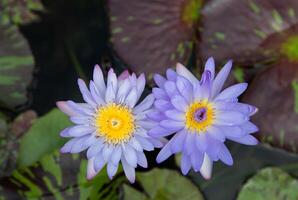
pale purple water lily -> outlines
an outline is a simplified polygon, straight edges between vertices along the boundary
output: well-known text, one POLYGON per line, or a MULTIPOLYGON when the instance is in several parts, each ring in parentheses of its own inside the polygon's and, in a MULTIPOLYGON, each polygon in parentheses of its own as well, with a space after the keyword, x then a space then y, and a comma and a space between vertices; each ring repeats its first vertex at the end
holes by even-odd
POLYGON ((152 137, 147 134, 148 130, 159 124, 147 118, 145 114, 150 114, 155 97, 151 94, 146 97, 141 103, 137 104, 145 87, 145 78, 143 74, 138 77, 134 74, 129 75, 128 71, 123 72, 118 78, 112 69, 108 72, 107 81, 107 85, 105 83, 102 71, 98 65, 94 68, 93 80, 90 81, 89 90, 83 80, 79 79, 78 84, 84 100, 87 103, 76 103, 72 101, 63 101, 57 102, 57 106, 65 113, 70 116, 70 120, 76 125, 65 129, 59 134, 63 137, 67 137, 72 138, 61 148, 61 152, 66 153, 78 153, 87 149, 88 166, 87 171, 87 178, 91 179, 107 164, 107 173, 111 180, 116 173, 120 162, 121 162, 126 176, 131 183, 135 182, 135 168, 139 165, 145 168, 147 167, 147 160, 143 150, 152 151, 155 147, 161 148, 167 140, 161 138, 157 139, 152 137))
POLYGON ((207 179, 211 178, 213 162, 220 160, 228 165, 233 165, 233 160, 231 154, 224 143, 226 139, 248 145, 255 145, 259 142, 250 134, 259 131, 257 127, 249 121, 251 116, 257 112, 257 108, 250 105, 238 102, 238 97, 247 89, 247 83, 240 83, 229 87, 221 91, 232 67, 232 62, 230 61, 223 67, 219 73, 215 77, 215 66, 213 58, 209 58, 206 64, 200 81, 186 68, 182 64, 177 64, 176 71, 168 69, 166 73, 166 78, 155 74, 154 79, 158 87, 153 88, 153 93, 156 99, 154 105, 155 111, 148 114, 149 118, 159 123, 159 125, 151 129, 148 134, 154 137, 163 137, 175 134, 163 148, 158 155, 156 159, 158 163, 162 162, 173 154, 182 152, 181 165, 181 170, 184 175, 188 173, 191 168, 196 172, 200 171, 203 177, 207 179))

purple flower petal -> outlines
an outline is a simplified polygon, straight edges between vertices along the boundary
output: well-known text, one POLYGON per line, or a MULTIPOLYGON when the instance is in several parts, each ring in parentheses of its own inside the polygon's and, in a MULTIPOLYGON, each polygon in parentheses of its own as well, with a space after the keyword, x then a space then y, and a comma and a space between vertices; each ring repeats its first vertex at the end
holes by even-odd
POLYGON ((257 132, 259 130, 258 127, 249 121, 248 121, 245 123, 240 125, 240 127, 244 132, 248 134, 257 132))
POLYGON ((149 141, 153 144, 155 148, 162 148, 163 147, 166 142, 167 144, 167 140, 166 139, 162 140, 163 138, 158 139, 154 138, 148 138, 149 141))
POLYGON ((192 165, 195 172, 198 172, 201 168, 203 162, 204 156, 204 154, 200 153, 202 152, 197 151, 196 152, 191 154, 190 156, 191 164, 192 165))
POLYGON ((82 95, 84 100, 90 105, 95 108, 97 107, 97 105, 88 89, 85 83, 82 79, 78 79, 78 84, 82 95))
POLYGON ((239 112, 231 111, 221 111, 223 112, 218 112, 216 116, 215 123, 215 124, 220 125, 238 125, 244 123, 250 119, 245 115, 239 112))
POLYGON ((206 154, 204 154, 204 158, 201 169, 200 170, 201 175, 206 179, 210 179, 211 178, 213 163, 210 159, 208 155, 206 154))
POLYGON ((129 165, 125 159, 126 158, 122 157, 121 160, 124 172, 126 176, 131 183, 134 183, 135 181, 135 168, 129 165))
POLYGON ((199 133, 201 134, 196 134, 195 140, 197 148, 202 152, 205 152, 208 144, 207 143, 206 133, 199 133))
POLYGON ((172 69, 167 69, 166 74, 167 79, 170 81, 175 81, 177 76, 177 73, 172 69))
POLYGON ((72 128, 66 128, 60 132, 60 136, 63 137, 71 137, 69 134, 69 130, 72 128))
POLYGON ((143 151, 142 145, 141 145, 135 137, 132 137, 128 143, 131 147, 138 151, 143 151))
POLYGON ((218 155, 220 160, 226 164, 231 166, 232 164, 233 166, 233 159, 229 151, 226 146, 222 143, 220 148, 219 155, 218 155))
POLYGON ((158 101, 157 99, 154 103, 154 105, 158 110, 163 111, 166 109, 168 109, 173 108, 172 104, 168 101, 160 99, 158 101))
POLYGON ((194 97, 193 96, 193 86, 190 81, 185 78, 181 76, 178 76, 177 79, 176 83, 177 87, 178 90, 183 97, 184 97, 187 102, 192 102, 194 97))
POLYGON ((218 141, 224 142, 225 140, 225 136, 221 130, 217 127, 216 126, 212 126, 208 128, 208 131, 209 135, 215 139, 220 140, 218 141))
POLYGON ((138 78, 137 81, 137 89, 138 99, 140 98, 144 90, 146 81, 145 78, 145 76, 143 72, 138 78))
POLYGON ((164 86, 166 92, 169 97, 177 95, 177 90, 175 82, 171 81, 166 81, 164 85, 164 86))
POLYGON ((228 61, 223 67, 220 71, 215 78, 213 82, 212 93, 212 98, 213 98, 218 95, 218 94, 221 90, 229 74, 232 67, 232 61, 228 61))
POLYGON ((114 179, 113 178, 116 173, 118 169, 118 165, 119 164, 115 165, 111 163, 108 163, 107 166, 107 173, 110 179, 114 179))
POLYGON ((149 95, 138 105, 133 109, 134 113, 136 113, 143 112, 143 111, 148 109, 152 107, 153 104, 155 99, 153 95, 151 95, 153 94, 149 95))
POLYGON ((218 127, 227 138, 239 138, 245 136, 246 132, 241 128, 238 126, 218 126, 218 127))
POLYGON ((187 155, 191 155, 195 150, 196 146, 195 141, 195 136, 196 138, 195 134, 197 133, 192 133, 188 132, 187 134, 186 132, 186 136, 184 146, 184 151, 187 155))
POLYGON ((82 115, 88 115, 93 116, 94 112, 94 111, 95 110, 90 107, 88 107, 90 105, 86 104, 87 105, 89 105, 87 106, 82 106, 85 105, 85 104, 79 104, 69 100, 69 101, 66 102, 68 107, 76 112, 81 114, 82 115))
POLYGON ((215 74, 215 63, 213 57, 211 57, 206 61, 204 71, 208 71, 207 70, 211 72, 211 81, 213 81, 215 74))
POLYGON ((93 75, 93 79, 96 86, 96 87, 101 95, 102 97, 105 94, 106 88, 105 82, 103 76, 102 70, 100 69, 99 65, 95 65, 93 75))
POLYGON ((118 165, 119 162, 121 158, 122 154, 122 148, 120 146, 116 146, 113 151, 111 155, 110 160, 114 165, 118 165))
POLYGON ((121 84, 118 89, 117 95, 116 100, 117 98, 117 102, 121 103, 125 103, 124 102, 131 88, 130 81, 127 79, 125 79, 121 84))
POLYGON ((156 121, 161 121, 166 119, 166 116, 158 110, 153 110, 147 114, 147 116, 148 118, 153 120, 156 121))
POLYGON ((143 152, 139 151, 137 153, 136 151, 137 157, 137 161, 138 159, 137 163, 144 168, 147 168, 148 166, 147 160, 145 154, 143 152))
POLYGON ((110 159, 112 153, 114 149, 115 148, 111 145, 106 144, 103 148, 102 151, 102 156, 105 162, 108 162, 110 159))
POLYGON ((93 144, 87 151, 87 158, 90 159, 94 157, 101 151, 103 147, 103 143, 99 140, 95 143, 97 144, 93 144))
POLYGON ((156 161, 158 162, 156 163, 160 163, 162 162, 168 158, 173 154, 171 150, 171 139, 161 150, 157 156, 156 161))
POLYGON ((106 103, 111 103, 115 101, 116 95, 116 88, 113 88, 115 87, 111 84, 108 84, 107 87, 105 95, 105 99, 106 103))
POLYGON ((96 172, 102 171, 101 170, 104 166, 106 163, 106 162, 103 158, 102 154, 100 153, 99 153, 95 156, 94 161, 94 168, 96 172))
POLYGON ((172 110, 167 110, 165 113, 166 116, 170 119, 172 119, 176 121, 185 121, 185 115, 184 113, 174 109, 172 110))
POLYGON ((63 101, 60 101, 56 102, 57 107, 63 112, 69 116, 78 116, 82 114, 83 113, 78 112, 78 111, 71 108, 67 103, 68 102, 63 101))
POLYGON ((131 90, 128 94, 128 95, 125 100, 125 104, 131 108, 133 108, 137 102, 138 100, 137 90, 135 88, 131 90))
POLYGON ((78 126, 74 126, 71 128, 70 129, 68 133, 69 136, 75 137, 79 137, 84 136, 84 135, 93 133, 95 130, 95 128, 91 126, 81 125, 76 125, 78 126))
MULTIPOLYGON (((185 112, 185 109, 186 111, 188 105, 184 98, 180 96, 173 96, 175 97, 171 98, 171 102, 174 107, 180 111, 185 112)), ((166 109, 165 107, 164 109, 166 109)))
POLYGON ((94 168, 94 158, 88 160, 87 169, 87 179, 90 180, 94 177, 95 177, 97 173, 96 172, 94 168))
POLYGON ((188 155, 184 154, 182 154, 181 163, 181 170, 183 175, 186 175, 189 171, 191 168, 191 164, 190 157, 188 155))
POLYGON ((170 129, 165 128, 158 126, 156 126, 154 127, 148 131, 148 134, 153 137, 164 137, 170 135, 175 132, 176 131, 174 131, 170 129))
POLYGON ((86 125, 90 124, 90 118, 86 116, 72 116, 74 117, 70 117, 70 120, 74 123, 80 125, 86 125))
POLYGON ((153 94, 156 99, 160 99, 167 100, 168 102, 169 98, 165 92, 165 91, 159 88, 153 88, 152 91, 153 94))
POLYGON ((177 63, 176 68, 176 70, 177 74, 178 74, 186 78, 187 79, 194 85, 198 84, 199 81, 197 79, 188 69, 181 64, 179 63, 177 63))
POLYGON ((182 151, 184 146, 185 140, 187 136, 187 132, 184 130, 182 130, 175 134, 171 140, 172 146, 171 144, 171 149, 173 153, 177 153, 182 151))
POLYGON ((211 95, 211 72, 209 71, 204 71, 204 73, 202 75, 201 82, 200 80, 201 87, 201 91, 202 89, 201 94, 202 95, 201 98, 204 99, 209 99, 211 95))
POLYGON ((229 99, 234 99, 241 95, 247 88, 248 84, 246 83, 240 83, 236 84, 227 88, 220 93, 220 94, 216 96, 215 101, 217 101, 229 99))
POLYGON ((156 84, 159 88, 163 88, 164 86, 165 81, 166 83, 166 79, 160 75, 158 74, 154 74, 154 77, 153 77, 156 84))
POLYGON ((147 151, 153 151, 154 149, 154 145, 147 139, 138 135, 135 135, 136 139, 140 142, 144 150, 145 149, 147 151))
POLYGON ((104 105, 105 103, 105 102, 102 95, 101 95, 96 86, 94 82, 92 81, 90 81, 90 92, 93 99, 98 105, 104 105))
POLYGON ((241 138, 230 138, 230 140, 243 144, 248 145, 256 145, 258 144, 258 140, 254 137, 252 135, 249 135, 245 136, 241 138))
POLYGON ((73 146, 80 138, 75 138, 71 139, 66 143, 64 145, 60 150, 61 153, 66 153, 70 152, 73 146))
POLYGON ((115 94, 118 89, 118 80, 116 74, 115 74, 113 69, 111 68, 108 73, 107 82, 107 89, 109 86, 113 86, 112 87, 115 92, 115 94))
POLYGON ((167 128, 171 130, 178 130, 183 129, 185 125, 184 122, 172 120, 164 120, 160 122, 160 126, 164 128, 167 128))

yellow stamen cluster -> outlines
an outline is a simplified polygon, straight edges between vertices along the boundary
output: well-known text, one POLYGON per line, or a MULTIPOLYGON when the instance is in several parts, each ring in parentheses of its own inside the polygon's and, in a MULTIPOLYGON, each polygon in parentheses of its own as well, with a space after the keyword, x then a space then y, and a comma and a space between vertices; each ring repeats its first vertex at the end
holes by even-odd
POLYGON ((113 103, 105 106, 100 107, 98 110, 97 115, 95 119, 95 125, 97 128, 97 135, 105 138, 106 142, 113 144, 117 144, 128 140, 132 135, 135 129, 135 121, 131 109, 123 105, 113 103))
POLYGON ((185 114, 186 123, 186 127, 190 130, 198 133, 205 132, 209 126, 213 124, 215 117, 215 110, 213 105, 207 100, 202 100, 204 101, 195 102, 191 104, 190 105, 187 110, 185 114), (195 115, 197 110, 199 110, 200 109, 205 109, 206 111, 204 120, 200 121, 197 120, 195 115))

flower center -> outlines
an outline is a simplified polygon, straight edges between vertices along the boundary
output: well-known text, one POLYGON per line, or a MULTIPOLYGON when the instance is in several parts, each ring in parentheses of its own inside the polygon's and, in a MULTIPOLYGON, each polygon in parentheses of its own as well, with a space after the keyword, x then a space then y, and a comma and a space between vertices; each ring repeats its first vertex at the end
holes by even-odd
POLYGON ((116 144, 127 141, 132 135, 135 129, 135 123, 133 115, 131 111, 128 107, 125 106, 112 103, 105 106, 99 108, 97 114, 95 118, 95 125, 97 128, 97 136, 101 136, 105 138, 105 141, 109 143, 116 144))
POLYGON ((212 104, 206 100, 202 100, 204 101, 195 102, 190 105, 187 110, 185 116, 186 122, 186 126, 189 130, 194 131, 198 133, 205 132, 209 126, 213 124, 215 117, 215 110, 212 104))

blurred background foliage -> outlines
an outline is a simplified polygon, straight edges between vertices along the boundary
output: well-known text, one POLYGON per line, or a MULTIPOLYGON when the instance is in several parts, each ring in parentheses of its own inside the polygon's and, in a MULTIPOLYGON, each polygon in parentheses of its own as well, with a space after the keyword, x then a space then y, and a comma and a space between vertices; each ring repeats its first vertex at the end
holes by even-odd
POLYGON ((292 0, 154 0, 150 1, 142 0, 85 0, 0 0, 0 200, 29 199, 109 199, 139 200, 194 199, 229 200, 298 199, 298 155, 298 10, 298 0, 292 0), (259 111, 252 119, 261 129, 256 135, 262 143, 254 147, 228 143, 235 161, 231 168, 219 163, 215 164, 213 176, 210 180, 203 180, 199 174, 192 172, 186 177, 181 176, 177 162, 179 155, 158 166, 154 162, 157 152, 147 153, 149 161, 149 169, 137 169, 137 183, 129 185, 120 169, 114 180, 109 181, 104 169, 93 181, 87 181, 85 177, 87 162, 84 155, 59 154, 59 149, 65 141, 59 137, 59 131, 70 124, 67 117, 55 108, 55 101, 70 99, 82 101, 76 83, 78 77, 88 80, 91 76, 93 66, 98 63, 106 70, 112 65, 119 74, 124 68, 139 73, 145 72, 148 82, 147 93, 153 85, 152 78, 154 72, 164 73, 166 68, 174 66, 177 61, 186 65, 197 75, 201 72, 203 63, 210 55, 216 59, 218 70, 229 58, 234 60, 233 72, 226 85, 245 81, 250 83, 248 91, 242 96, 242 100, 258 107, 259 111))

